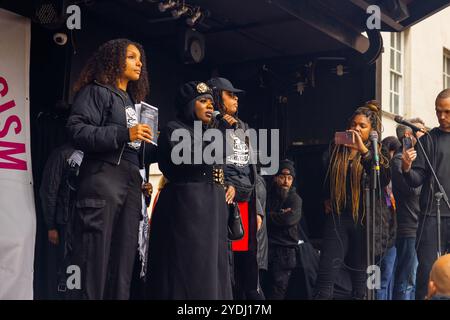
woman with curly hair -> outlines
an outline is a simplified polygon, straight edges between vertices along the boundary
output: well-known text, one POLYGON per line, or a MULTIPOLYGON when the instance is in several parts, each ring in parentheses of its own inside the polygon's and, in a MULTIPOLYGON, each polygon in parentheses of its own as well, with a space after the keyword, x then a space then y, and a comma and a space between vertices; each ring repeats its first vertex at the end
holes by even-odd
MULTIPOLYGON (((315 299, 334 299, 334 287, 341 268, 346 267, 350 272, 352 283, 352 299, 363 299, 366 294, 367 266, 366 233, 365 228, 366 220, 365 203, 370 200, 364 198, 364 172, 370 176, 373 156, 371 150, 371 142, 368 135, 375 130, 381 137, 381 128, 380 109, 375 102, 368 102, 354 112, 350 120, 347 132, 351 132, 353 137, 353 144, 334 144, 330 151, 327 179, 329 188, 329 193, 325 205, 326 217, 318 275, 314 295, 315 299)), ((390 182, 390 174, 387 155, 386 151, 381 152, 381 145, 377 145, 380 156, 380 177, 382 189, 390 182)))
POLYGON ((126 39, 115 39, 101 45, 86 64, 74 88, 76 95, 67 126, 70 138, 75 147, 86 153, 80 169, 75 218, 80 222, 74 236, 77 240, 77 247, 74 248, 73 263, 79 266, 82 275, 81 298, 90 299, 128 299, 133 267, 138 241, 138 227, 141 214, 141 188, 142 180, 139 169, 152 162, 153 149, 149 143, 153 136, 149 126, 138 123, 134 103, 143 100, 147 95, 149 90, 144 50, 141 45, 126 39))

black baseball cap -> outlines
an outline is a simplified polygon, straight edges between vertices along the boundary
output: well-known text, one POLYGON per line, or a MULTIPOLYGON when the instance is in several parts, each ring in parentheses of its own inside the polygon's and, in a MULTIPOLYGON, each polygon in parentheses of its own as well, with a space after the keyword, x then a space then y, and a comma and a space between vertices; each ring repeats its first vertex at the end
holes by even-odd
POLYGON ((235 93, 242 93, 246 91, 239 89, 235 88, 229 80, 225 78, 217 77, 215 77, 210 79, 207 83, 209 87, 210 87, 214 90, 218 90, 227 91, 235 93))

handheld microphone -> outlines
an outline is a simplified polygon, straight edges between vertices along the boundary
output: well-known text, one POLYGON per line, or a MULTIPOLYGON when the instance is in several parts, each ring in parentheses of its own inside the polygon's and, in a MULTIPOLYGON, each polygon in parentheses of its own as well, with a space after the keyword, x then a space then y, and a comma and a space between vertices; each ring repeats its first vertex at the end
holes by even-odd
POLYGON ((369 140, 371 141, 373 155, 373 159, 375 166, 376 171, 379 172, 380 170, 379 160, 378 147, 378 138, 379 140, 378 134, 376 131, 372 131, 369 136, 369 140))
POLYGON ((214 112, 213 110, 212 117, 215 119, 222 122, 223 123, 228 127, 231 128, 236 129, 238 128, 238 124, 237 122, 232 125, 231 125, 224 119, 224 115, 218 111, 216 109, 214 112))
POLYGON ((404 117, 399 116, 395 116, 394 118, 395 122, 396 122, 403 125, 408 127, 412 129, 412 130, 416 132, 419 131, 425 133, 427 133, 426 130, 420 128, 408 121, 403 118, 404 117))

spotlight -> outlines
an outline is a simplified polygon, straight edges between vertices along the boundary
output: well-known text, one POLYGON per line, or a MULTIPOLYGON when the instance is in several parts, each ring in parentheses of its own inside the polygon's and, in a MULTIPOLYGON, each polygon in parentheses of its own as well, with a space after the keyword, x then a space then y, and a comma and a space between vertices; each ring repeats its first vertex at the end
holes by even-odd
POLYGON ((202 15, 202 13, 199 8, 191 17, 186 19, 186 23, 190 26, 193 27, 196 23, 201 17, 202 15))
POLYGON ((158 7, 160 12, 165 12, 165 11, 174 7, 177 5, 177 2, 172 0, 168 0, 168 1, 164 3, 164 2, 159 3, 158 7))
POLYGON ((171 12, 173 17, 175 18, 179 18, 180 17, 188 11, 190 9, 186 6, 182 6, 181 8, 177 9, 176 9, 171 12))

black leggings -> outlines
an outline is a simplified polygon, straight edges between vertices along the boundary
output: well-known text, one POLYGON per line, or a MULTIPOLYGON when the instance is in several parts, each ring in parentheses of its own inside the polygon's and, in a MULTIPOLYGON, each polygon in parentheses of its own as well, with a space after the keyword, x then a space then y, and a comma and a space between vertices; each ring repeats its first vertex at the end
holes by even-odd
POLYGON ((316 283, 314 297, 317 299, 333 299, 333 291, 339 272, 342 267, 346 267, 350 273, 352 282, 352 298, 361 299, 365 297, 367 276, 366 271, 367 266, 366 259, 366 239, 365 228, 361 224, 361 218, 355 223, 350 213, 343 213, 339 215, 335 214, 328 214, 325 223, 321 254, 318 275, 316 283))

